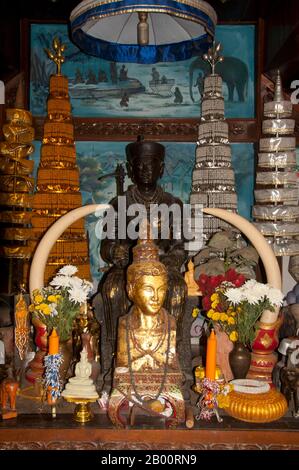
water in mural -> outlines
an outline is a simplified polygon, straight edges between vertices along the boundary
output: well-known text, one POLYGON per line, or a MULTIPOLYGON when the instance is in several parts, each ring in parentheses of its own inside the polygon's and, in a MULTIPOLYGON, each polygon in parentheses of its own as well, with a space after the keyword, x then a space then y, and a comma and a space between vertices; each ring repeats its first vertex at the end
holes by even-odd
MULTIPOLYGON (((54 72, 54 65, 46 56, 44 48, 49 46, 56 35, 67 45, 66 54, 66 62, 63 67, 64 74, 68 76, 73 115, 84 117, 170 117, 183 118, 200 116, 200 103, 204 76, 209 70, 209 66, 199 57, 174 63, 159 63, 154 65, 124 64, 111 62, 83 54, 70 40, 66 24, 31 24, 30 96, 30 110, 35 115, 45 115, 48 91, 49 75, 54 72)), ((222 42, 225 61, 217 65, 216 72, 222 75, 226 114, 227 118, 249 118, 254 116, 255 108, 254 96, 255 40, 255 25, 219 25, 216 31, 217 40, 222 42)))
MULTIPOLYGON (((76 142, 77 156, 77 161, 80 168, 80 187, 83 201, 83 205, 93 203, 108 203, 116 194, 116 186, 114 176, 103 177, 99 183, 98 178, 113 173, 118 163, 125 164, 125 142, 76 142)), ((172 193, 186 203, 189 199, 191 179, 195 156, 195 143, 163 143, 166 148, 165 171, 160 183, 164 190, 172 193)), ((236 188, 238 196, 238 213, 249 219, 251 214, 251 208, 253 204, 254 174, 254 149, 252 144, 232 144, 232 158, 236 179, 236 188)), ((86 227, 89 237, 92 278, 97 282, 100 277, 105 265, 99 255, 100 242, 95 235, 95 227, 98 220, 95 216, 91 216, 86 219, 86 227)), ((32 157, 35 161, 35 172, 38 166, 40 154, 40 142, 35 142, 35 151, 32 157)), ((130 183, 130 179, 125 180, 125 190, 130 183)))

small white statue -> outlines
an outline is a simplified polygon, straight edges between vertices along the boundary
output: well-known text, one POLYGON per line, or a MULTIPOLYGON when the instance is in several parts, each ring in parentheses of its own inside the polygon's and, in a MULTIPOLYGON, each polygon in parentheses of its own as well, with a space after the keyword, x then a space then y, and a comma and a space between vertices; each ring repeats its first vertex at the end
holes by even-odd
POLYGON ((66 398, 97 399, 99 398, 93 381, 90 377, 92 371, 92 367, 88 360, 88 355, 87 350, 88 349, 84 348, 81 353, 80 361, 76 364, 75 371, 75 376, 69 379, 64 391, 62 392, 62 396, 66 398))
POLYGON ((84 380, 89 378, 92 372, 92 367, 88 360, 88 356, 87 349, 85 348, 81 351, 80 356, 80 361, 76 364, 75 371, 75 378, 84 380))

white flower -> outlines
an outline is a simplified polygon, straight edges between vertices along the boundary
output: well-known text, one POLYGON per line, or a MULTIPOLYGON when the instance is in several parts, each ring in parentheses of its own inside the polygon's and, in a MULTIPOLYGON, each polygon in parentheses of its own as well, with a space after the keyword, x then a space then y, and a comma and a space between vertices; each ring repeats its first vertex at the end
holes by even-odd
POLYGON ((269 289, 268 296, 270 304, 274 306, 281 306, 283 303, 284 296, 282 292, 278 289, 270 287, 269 289))
POLYGON ((242 290, 239 288, 231 288, 225 291, 225 296, 227 297, 228 301, 232 303, 233 304, 238 304, 244 300, 242 290))
POLYGON ((257 304, 261 301, 264 296, 261 297, 259 293, 255 293, 254 291, 249 291, 243 294, 245 298, 242 298, 250 304, 253 305, 257 304))
POLYGON ((78 277, 76 276, 72 276, 74 277, 69 278, 69 287, 75 289, 82 289, 83 283, 83 281, 78 277))
POLYGON ((249 279, 251 280, 246 281, 243 285, 242 287, 250 289, 255 289, 259 283, 255 280, 253 279, 249 279))
POLYGON ((85 293, 88 295, 93 291, 93 287, 94 287, 92 283, 90 281, 84 280, 83 283, 82 287, 85 293))
POLYGON ((78 270, 79 269, 75 266, 71 265, 65 265, 65 266, 61 268, 58 272, 59 275, 69 276, 73 276, 78 270))
POLYGON ((265 298, 268 294, 268 286, 264 284, 258 282, 254 280, 249 280, 241 287, 243 294, 244 300, 246 300, 251 304, 256 304, 260 302, 260 301, 264 301, 265 298))
POLYGON ((70 300, 76 303, 82 304, 82 303, 86 302, 87 298, 87 296, 85 292, 81 289, 75 288, 73 288, 69 290, 69 296, 70 300))
POLYGON ((70 279, 73 279, 63 275, 56 275, 50 283, 50 285, 55 287, 56 289, 62 287, 69 287, 70 285, 70 279))

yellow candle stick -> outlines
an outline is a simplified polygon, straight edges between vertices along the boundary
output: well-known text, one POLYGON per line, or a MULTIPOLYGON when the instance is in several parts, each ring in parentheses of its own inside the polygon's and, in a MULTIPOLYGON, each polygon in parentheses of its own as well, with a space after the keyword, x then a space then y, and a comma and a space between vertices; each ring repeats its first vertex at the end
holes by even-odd
POLYGON ((216 357, 217 341, 215 333, 216 332, 212 329, 209 337, 207 342, 207 346, 206 367, 206 378, 210 379, 211 380, 215 380, 216 372, 216 357))

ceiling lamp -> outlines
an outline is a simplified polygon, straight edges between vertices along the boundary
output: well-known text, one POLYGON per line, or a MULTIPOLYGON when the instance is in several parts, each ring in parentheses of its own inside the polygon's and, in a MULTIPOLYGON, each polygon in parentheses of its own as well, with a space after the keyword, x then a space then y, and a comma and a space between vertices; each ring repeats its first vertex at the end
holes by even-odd
POLYGON ((83 0, 72 12, 70 18, 73 41, 86 53, 108 60, 119 62, 133 62, 149 64, 159 62, 168 62, 188 59, 194 55, 199 55, 206 51, 213 37, 217 18, 215 11, 207 2, 200 0, 182 0, 178 1, 168 0, 146 0, 142 1, 130 0, 83 0))

